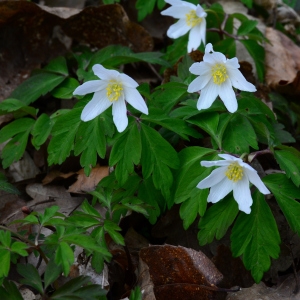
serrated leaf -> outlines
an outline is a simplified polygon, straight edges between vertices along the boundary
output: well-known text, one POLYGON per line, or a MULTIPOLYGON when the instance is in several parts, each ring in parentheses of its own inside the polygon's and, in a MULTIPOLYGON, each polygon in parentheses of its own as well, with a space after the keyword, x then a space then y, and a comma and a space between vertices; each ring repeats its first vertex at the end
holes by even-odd
POLYGON ((236 55, 236 40, 233 38, 225 38, 227 39, 223 39, 218 42, 214 44, 214 51, 224 52, 224 49, 226 49, 226 55, 229 57, 235 57, 236 55))
POLYGON ((48 161, 50 165, 56 163, 60 164, 65 161, 65 160, 70 154, 70 152, 73 148, 75 136, 78 128, 81 122, 80 117, 81 112, 83 108, 74 108, 74 109, 64 114, 59 116, 52 130, 52 138, 50 141, 48 148, 48 161))
POLYGON ((10 269, 10 257, 11 259, 10 251, 6 249, 2 249, 0 248, 1 265, 0 272, 0 278, 5 277, 7 277, 10 269))
POLYGON ((137 0, 135 6, 138 12, 138 20, 139 22, 143 20, 148 14, 152 13, 152 10, 153 12, 155 6, 156 0, 149 0, 145 2, 144 0, 137 0))
POLYGON ((174 149, 158 132, 151 128, 141 123, 141 127, 142 153, 141 158, 142 170, 144 178, 147 179, 152 173, 154 186, 158 189, 160 189, 165 196, 169 195, 171 186, 173 181, 173 177, 170 168, 175 169, 179 167, 179 161, 177 153, 174 149))
POLYGON ((32 142, 33 146, 38 150, 42 144, 44 144, 47 139, 49 136, 51 131, 54 124, 54 122, 48 115, 43 113, 36 121, 32 129, 32 137, 33 135, 32 142))
POLYGON ((85 199, 81 206, 81 209, 85 212, 91 216, 94 216, 98 218, 102 216, 100 214, 91 204, 90 206, 89 202, 85 199))
POLYGON ((237 31, 237 35, 247 35, 249 33, 257 26, 258 22, 259 21, 252 20, 248 20, 243 22, 242 23, 238 29, 237 31))
POLYGON ((236 202, 230 194, 222 200, 217 203, 213 204, 206 212, 204 216, 200 219, 199 226, 200 232, 199 230, 198 236, 199 244, 203 245, 213 242, 214 237, 218 240, 222 238, 226 233, 229 227, 235 219, 239 211, 238 206, 236 202))
POLYGON ((265 176, 262 180, 271 191, 273 193, 276 200, 282 211, 290 226, 292 230, 296 232, 300 235, 300 222, 299 224, 300 216, 300 203, 294 199, 300 199, 300 190, 283 174, 270 174, 272 175, 265 176))
POLYGON ((34 266, 30 264, 22 265, 24 264, 17 264, 17 272, 25 278, 20 280, 20 282, 24 284, 28 285, 34 288, 40 293, 42 294, 43 293, 43 289, 42 282, 40 276, 38 272, 34 266))
POLYGON ((200 190, 198 188, 198 193, 196 193, 192 194, 190 198, 182 203, 180 207, 180 216, 183 221, 183 226, 186 231, 189 227, 195 220, 198 214, 202 216, 206 210, 208 193, 208 189, 200 190))
POLYGON ((69 275, 71 265, 74 263, 74 253, 70 246, 65 242, 63 241, 58 244, 58 246, 55 256, 55 262, 57 265, 61 265, 63 270, 64 275, 67 276, 69 275))
POLYGON ((99 225, 99 220, 92 216, 88 215, 78 214, 80 215, 74 215, 70 216, 67 220, 67 222, 76 226, 86 228, 94 226, 99 225))
POLYGON ((51 62, 42 69, 55 73, 59 73, 59 74, 67 76, 68 74, 68 70, 67 63, 65 58, 61 56, 58 57, 50 61, 51 62))
POLYGON ((52 94, 55 98, 66 99, 70 99, 73 97, 73 93, 75 89, 79 86, 79 82, 76 79, 72 78, 66 78, 63 82, 51 91, 51 96, 52 94))
POLYGON ((46 72, 36 74, 29 78, 16 88, 10 96, 11 98, 15 98, 21 101, 25 104, 28 105, 39 98, 40 96, 44 95, 49 92, 61 83, 65 78, 65 76, 47 72, 46 72))
POLYGON ((228 123, 223 136, 223 141, 222 143, 223 149, 231 153, 241 154, 244 153, 249 153, 251 147, 255 149, 258 149, 257 141, 255 132, 251 124, 247 119, 247 118, 236 113, 228 123))
POLYGON ((284 130, 285 126, 284 125, 280 123, 274 122, 273 124, 274 132, 277 144, 277 145, 283 143, 295 143, 296 141, 295 139, 288 131, 284 130))
POLYGON ((5 180, 0 180, 0 190, 4 191, 11 194, 20 194, 19 190, 16 187, 5 180))
POLYGON ((249 40, 240 40, 240 41, 245 47, 251 56, 254 60, 258 77, 261 82, 263 82, 264 78, 265 69, 264 68, 264 63, 265 53, 264 48, 255 41, 253 40, 247 39, 249 40))
POLYGON ((16 285, 13 281, 9 281, 5 279, 3 283, 3 287, 0 287, 0 296, 2 300, 12 300, 10 299, 17 300, 23 300, 23 298, 16 285), (4 290, 5 287, 5 292, 4 290))
POLYGON ((45 289, 49 286, 54 282, 55 282, 62 272, 62 270, 60 266, 56 264, 55 264, 54 260, 50 260, 47 265, 44 275, 44 287, 45 289))
POLYGON ((274 153, 275 158, 279 165, 282 170, 286 172, 287 177, 291 179, 298 188, 300 184, 300 152, 295 149, 295 148, 286 146, 281 148, 283 148, 283 150, 275 150, 274 153))
POLYGON ((136 124, 132 122, 128 129, 119 137, 113 146, 111 152, 109 160, 109 165, 113 166, 117 164, 115 171, 116 178, 121 186, 127 181, 128 177, 134 170, 134 166, 140 162, 142 146, 141 143, 141 138, 140 133, 136 124))
POLYGON ((110 236, 114 241, 116 243, 124 246, 125 244, 123 236, 120 233, 116 232, 121 230, 122 229, 113 222, 108 220, 105 220, 104 223, 104 228, 110 236))
POLYGON ((28 252, 24 249, 27 249, 28 247, 25 243, 21 242, 13 242, 11 246, 11 251, 16 253, 20 255, 26 257, 24 256, 28 256, 28 252))
POLYGON ((266 202, 263 195, 256 190, 253 194, 253 204, 251 210, 251 214, 240 213, 233 227, 231 237, 231 246, 232 252, 235 257, 243 255, 243 261, 246 269, 251 270, 252 276, 257 283, 262 279, 263 273, 267 271, 270 267, 271 263, 270 257, 275 259, 278 258, 280 251, 280 237, 276 223, 276 222, 270 208, 266 202))

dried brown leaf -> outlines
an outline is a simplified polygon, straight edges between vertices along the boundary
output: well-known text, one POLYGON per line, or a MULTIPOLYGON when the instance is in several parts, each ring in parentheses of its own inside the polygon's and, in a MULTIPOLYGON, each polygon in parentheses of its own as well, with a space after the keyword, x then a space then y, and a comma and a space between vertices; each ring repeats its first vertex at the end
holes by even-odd
POLYGON ((151 247, 141 249, 140 254, 141 259, 148 265, 150 274, 154 287, 155 296, 157 300, 174 299, 183 299, 187 300, 191 299, 215 299, 214 296, 217 289, 216 285, 222 280, 223 276, 214 265, 201 251, 197 251, 179 246, 164 245, 162 246, 149 246, 151 247))
POLYGON ((296 95, 300 94, 300 48, 290 39, 282 33, 272 28, 266 28, 266 38, 271 42, 266 44, 265 48, 266 54, 265 62, 266 68, 266 76, 265 78, 268 85, 273 89, 279 92, 292 95, 296 95))

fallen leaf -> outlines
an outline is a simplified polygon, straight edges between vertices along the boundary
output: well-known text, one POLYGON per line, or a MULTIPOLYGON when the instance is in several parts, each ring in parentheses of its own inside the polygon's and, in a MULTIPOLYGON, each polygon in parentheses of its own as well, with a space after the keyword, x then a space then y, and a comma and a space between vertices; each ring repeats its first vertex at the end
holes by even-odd
POLYGON ((86 176, 83 169, 81 169, 78 173, 77 171, 78 176, 77 181, 69 187, 68 192, 76 193, 80 193, 92 191, 95 189, 100 180, 109 175, 109 167, 107 166, 97 166, 99 167, 92 168, 92 170, 89 177, 86 176))
POLYGON ((165 245, 161 246, 151 246, 140 250, 140 258, 148 265, 151 278, 154 285, 154 292, 157 300, 161 300, 170 299, 174 300, 179 299, 191 300, 198 299, 198 300, 215 299, 217 287, 216 286, 223 278, 223 276, 214 265, 201 251, 197 251, 179 246, 165 245))
POLYGON ((266 56, 265 58, 266 74, 265 78, 268 85, 277 92, 292 95, 300 95, 300 48, 290 39, 282 33, 272 28, 266 28, 266 37, 270 42, 265 45, 266 56))

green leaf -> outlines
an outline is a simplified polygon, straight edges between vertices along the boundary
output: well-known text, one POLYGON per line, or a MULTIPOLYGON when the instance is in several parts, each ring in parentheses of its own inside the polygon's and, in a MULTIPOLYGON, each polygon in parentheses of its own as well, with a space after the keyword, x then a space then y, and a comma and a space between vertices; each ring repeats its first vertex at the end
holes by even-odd
POLYGON ((290 180, 283 174, 271 174, 263 178, 263 181, 273 194, 275 198, 290 226, 292 230, 296 232, 300 235, 300 225, 299 221, 300 217, 300 203, 294 199, 300 199, 300 190, 293 184, 291 180, 290 180))
POLYGON ((76 79, 72 78, 66 78, 63 82, 51 91, 51 95, 55 97, 55 98, 66 99, 70 99, 73 97, 73 93, 75 89, 79 86, 79 82, 76 79))
POLYGON ((214 51, 224 52, 224 49, 226 49, 226 55, 229 57, 235 57, 236 55, 236 42, 234 38, 225 38, 227 39, 223 39, 218 42, 214 44, 214 51))
POLYGON ((70 267, 74 262, 74 253, 70 246, 65 242, 63 241, 59 243, 55 256, 55 263, 60 266, 61 265, 65 276, 68 276, 70 271, 70 267))
POLYGON ((245 153, 249 153, 251 147, 255 149, 258 149, 257 141, 255 132, 251 124, 246 117, 238 114, 234 114, 232 118, 228 123, 223 136, 223 144, 222 142, 223 149, 231 153, 241 154, 247 152, 245 153))
POLYGON ((137 286, 131 291, 129 300, 142 300, 142 294, 141 290, 139 286, 137 286))
POLYGON ((157 0, 149 0, 145 2, 144 0, 137 0, 135 6, 138 11, 138 20, 139 22, 143 20, 147 15, 152 13, 154 9, 156 1, 157 0))
POLYGON ((217 240, 222 238, 226 233, 229 227, 235 219, 239 211, 238 206, 232 195, 229 195, 222 200, 217 203, 213 204, 206 212, 204 216, 200 219, 199 226, 200 232, 199 230, 198 236, 199 244, 204 245, 212 242, 215 236, 217 240))
POLYGON ((101 224, 100 223, 98 219, 92 216, 88 215, 78 214, 70 216, 67 220, 67 222, 74 225, 79 227, 88 228, 94 226, 101 224))
POLYGON ((0 178, 0 190, 4 191, 11 194, 20 194, 19 190, 16 187, 5 180, 1 180, 0 178))
POLYGON ((44 275, 44 287, 45 289, 49 286, 54 282, 55 282, 62 272, 62 270, 60 266, 56 264, 55 264, 54 260, 50 260, 47 265, 44 275))
POLYGON ((237 35, 246 35, 252 31, 257 25, 258 23, 258 21, 252 20, 248 20, 243 22, 242 23, 238 29, 237 31, 237 35))
POLYGON ((212 160, 216 155, 216 151, 212 149, 205 148, 199 147, 189 147, 182 150, 179 154, 180 164, 180 169, 175 173, 174 188, 174 203, 180 203, 185 201, 192 197, 199 199, 203 195, 203 191, 197 188, 196 187, 199 182, 211 173, 211 169, 200 166, 200 161, 205 160, 204 158, 207 158, 207 155, 213 155, 212 160))
POLYGON ((91 216, 93 216, 97 218, 100 218, 101 216, 99 212, 92 206, 89 203, 86 199, 85 199, 81 206, 81 209, 85 212, 91 216))
POLYGON ((280 251, 280 237, 276 223, 269 206, 266 202, 263 195, 256 190, 253 194, 253 202, 251 214, 240 213, 233 227, 231 237, 231 246, 232 252, 235 257, 243 255, 243 261, 246 269, 251 270, 251 273, 256 283, 260 282, 264 273, 270 268, 271 262, 270 257, 275 259, 278 258, 280 251))
POLYGON ((13 242, 11 246, 11 251, 16 253, 20 255, 26 257, 24 256, 28 256, 28 252, 24 249, 27 249, 28 247, 25 243, 21 242, 13 242))
POLYGON ((54 205, 46 208, 44 213, 43 215, 39 215, 39 217, 41 225, 43 225, 47 223, 48 221, 54 217, 59 209, 60 208, 56 205, 54 205))
POLYGON ((125 244, 123 236, 120 233, 116 232, 121 230, 122 229, 113 222, 108 220, 105 220, 104 223, 104 228, 110 236, 114 241, 117 244, 119 244, 124 246, 125 244))
POLYGON ((197 189, 199 193, 196 193, 192 194, 190 198, 182 203, 180 207, 180 216, 183 221, 183 226, 186 231, 189 227, 195 220, 198 214, 203 215, 206 209, 207 204, 208 190, 209 189, 201 190, 197 189))
POLYGON ((75 141, 74 153, 77 157, 77 155, 81 154, 80 161, 81 166, 84 167, 96 166, 97 160, 97 153, 101 158, 105 158, 106 148, 106 142, 104 125, 104 121, 102 117, 97 117, 92 120, 88 122, 81 122, 78 128, 75 141))
POLYGON ((10 299, 17 300, 23 300, 23 298, 16 285, 13 281, 9 281, 5 279, 2 287, 0 285, 0 296, 2 300, 12 300, 10 299), (5 291, 4 289, 5 287, 5 291))
POLYGON ((275 158, 279 165, 282 170, 286 172, 287 177, 291 179, 298 188, 300 184, 300 152, 294 148, 286 146, 283 146, 280 148, 284 150, 275 150, 274 153, 275 158))
POLYGON ((146 209, 149 216, 149 221, 151 224, 155 224, 159 215, 160 215, 160 208, 159 203, 162 207, 162 210, 166 209, 165 208, 165 202, 163 197, 159 190, 155 188, 151 176, 150 178, 143 180, 139 186, 138 193, 138 197, 145 203, 146 203, 151 206, 150 209, 146 209))
POLYGON ((60 75, 52 73, 45 72, 39 73, 32 76, 18 86, 9 97, 17 99, 27 105, 38 99, 40 96, 44 95, 52 90, 62 82, 65 78, 65 76, 60 75))
POLYGON ((264 67, 264 63, 265 53, 264 48, 255 41, 253 40, 248 40, 241 40, 240 41, 245 47, 254 60, 258 77, 261 82, 263 82, 264 78, 264 74, 265 72, 264 67))
POLYGON ((170 168, 177 169, 179 166, 179 161, 177 153, 174 149, 158 132, 151 128, 141 123, 141 127, 142 153, 141 158, 142 170, 144 178, 147 179, 152 173, 154 186, 162 191, 163 195, 167 197, 169 195, 171 186, 173 181, 173 177, 170 168))
POLYGON ((14 112, 22 109, 22 111, 26 112, 29 114, 30 114, 36 110, 32 107, 27 106, 21 101, 17 99, 9 98, 10 99, 6 99, 0 103, 0 114, 4 114, 10 112, 14 112))
POLYGON ((21 279, 20 282, 26 285, 28 285, 36 289, 39 293, 43 294, 43 287, 41 279, 39 274, 35 267, 33 265, 29 264, 23 265, 25 264, 17 264, 17 269, 18 273, 24 277, 24 279, 21 279))
POLYGON ((241 0, 241 2, 245 4, 248 8, 252 8, 253 2, 253 0, 241 0))
POLYGON ((276 122, 276 124, 274 121, 273 126, 275 135, 277 143, 277 144, 284 143, 294 143, 296 142, 295 138, 287 131, 283 129, 286 127, 282 124, 276 122))
POLYGON ((10 252, 9 250, 0 248, 1 265, 0 272, 0 278, 5 277, 7 277, 10 269, 10 259, 11 257, 10 252))
POLYGON ((34 119, 28 118, 21 118, 23 119, 18 119, 13 121, 4 127, 0 130, 0 143, 2 143, 6 141, 19 133, 23 133, 30 130, 34 123, 35 122, 34 119))
POLYGON ((4 246, 8 248, 10 247, 11 243, 11 233, 9 231, 5 231, 1 230, 0 233, 0 240, 3 245, 4 246))
POLYGON ((141 137, 136 123, 132 121, 130 125, 127 129, 116 141, 112 148, 110 155, 109 161, 109 165, 112 166, 117 165, 115 169, 115 174, 116 178, 121 186, 127 181, 128 177, 134 170, 134 166, 140 163, 142 146, 141 145, 141 137))
POLYGON ((80 117, 81 112, 83 108, 75 108, 70 111, 64 114, 59 116, 53 128, 52 133, 52 138, 49 143, 48 150, 49 155, 48 157, 48 161, 49 165, 57 163, 60 164, 65 161, 65 159, 69 156, 74 144, 74 139, 78 128, 81 122, 80 117))
POLYGON ((36 121, 31 132, 33 137, 32 139, 32 143, 34 147, 38 150, 42 144, 44 144, 47 139, 49 136, 51 131, 54 124, 54 123, 47 114, 43 113, 39 117, 36 121))
POLYGON ((51 62, 42 69, 45 70, 55 73, 56 73, 67 76, 68 74, 68 69, 66 60, 64 57, 60 56, 50 61, 51 62))

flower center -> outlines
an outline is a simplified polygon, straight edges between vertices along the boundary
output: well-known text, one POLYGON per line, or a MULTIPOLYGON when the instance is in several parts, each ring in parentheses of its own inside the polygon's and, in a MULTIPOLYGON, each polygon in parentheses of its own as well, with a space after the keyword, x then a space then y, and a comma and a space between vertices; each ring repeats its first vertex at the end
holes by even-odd
POLYGON ((236 182, 242 179, 243 175, 243 168, 236 162, 234 162, 229 165, 225 173, 225 174, 227 177, 229 179, 235 182, 236 182))
POLYGON ((106 88, 107 92, 107 94, 106 92, 108 98, 111 102, 116 101, 119 99, 123 92, 123 88, 122 84, 118 82, 115 80, 110 80, 109 83, 106 88))
POLYGON ((188 26, 193 27, 202 22, 202 18, 198 17, 195 10, 191 10, 190 12, 186 14, 186 22, 188 26))
POLYGON ((224 64, 216 64, 212 67, 211 72, 212 70, 212 75, 214 83, 218 85, 222 84, 228 77, 227 70, 224 64))

